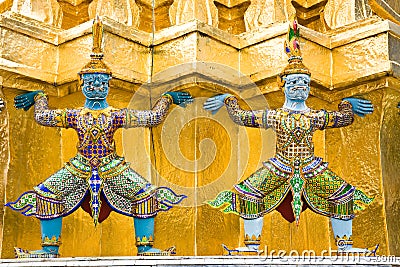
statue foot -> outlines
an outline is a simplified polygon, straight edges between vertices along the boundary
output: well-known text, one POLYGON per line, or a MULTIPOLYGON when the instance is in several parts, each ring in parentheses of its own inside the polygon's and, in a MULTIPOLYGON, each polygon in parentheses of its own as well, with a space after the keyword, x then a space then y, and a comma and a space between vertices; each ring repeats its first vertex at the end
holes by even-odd
POLYGON ((338 252, 341 253, 365 253, 369 252, 369 250, 365 248, 350 248, 346 249, 339 249, 338 252))
POLYGON ((358 254, 363 254, 366 256, 375 256, 379 246, 379 244, 372 248, 354 248, 352 247, 340 248, 338 251, 339 254, 353 254, 351 253, 358 254))
POLYGON ((175 255, 176 253, 176 249, 174 246, 165 250, 161 250, 156 248, 150 248, 144 251, 140 252, 138 252, 137 256, 168 256, 175 255))
POLYGON ((258 250, 256 247, 252 246, 254 247, 248 246, 250 247, 244 246, 246 247, 240 247, 233 249, 229 249, 226 245, 222 244, 223 248, 228 252, 228 255, 259 255, 263 253, 264 251, 262 250, 258 250))
POLYGON ((16 258, 58 258, 59 256, 60 255, 56 252, 53 253, 45 250, 26 250, 19 248, 15 247, 14 249, 16 258))
POLYGON ((234 249, 240 252, 255 252, 259 251, 257 249, 253 247, 249 247, 245 246, 246 247, 238 247, 234 249))

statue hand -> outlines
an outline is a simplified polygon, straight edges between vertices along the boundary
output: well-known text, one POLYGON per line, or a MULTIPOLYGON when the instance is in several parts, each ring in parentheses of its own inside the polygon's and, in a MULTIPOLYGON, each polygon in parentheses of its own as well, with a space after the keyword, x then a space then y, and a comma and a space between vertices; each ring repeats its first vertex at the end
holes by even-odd
POLYGON ((346 98, 342 100, 344 100, 349 101, 352 106, 352 111, 357 115, 361 117, 363 117, 368 114, 371 114, 374 110, 373 106, 371 102, 371 101, 365 99, 353 98, 346 98))
POLYGON ((224 102, 226 98, 232 96, 231 94, 221 94, 223 95, 218 95, 207 99, 205 103, 203 104, 203 108, 206 110, 211 111, 212 115, 216 114, 221 107, 224 106, 224 102))
POLYGON ((185 92, 167 92, 162 95, 167 95, 171 97, 173 101, 174 104, 179 105, 183 107, 186 107, 186 105, 193 102, 193 98, 192 97, 189 93, 185 92))
POLYGON ((24 109, 25 111, 29 110, 32 105, 34 105, 35 101, 34 99, 37 94, 42 92, 43 94, 43 91, 39 90, 40 91, 36 91, 18 95, 14 98, 14 104, 15 108, 20 109, 24 109))

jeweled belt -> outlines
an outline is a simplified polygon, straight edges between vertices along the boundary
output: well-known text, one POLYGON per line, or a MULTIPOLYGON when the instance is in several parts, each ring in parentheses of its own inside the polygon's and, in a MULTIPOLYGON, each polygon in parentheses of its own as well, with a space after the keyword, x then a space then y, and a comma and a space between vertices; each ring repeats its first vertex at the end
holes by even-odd
POLYGON ((313 161, 316 157, 312 156, 303 159, 299 158, 288 158, 276 152, 275 157, 276 158, 283 163, 287 165, 294 166, 295 161, 298 160, 300 161, 300 165, 303 166, 313 161))
POLYGON ((76 153, 78 154, 74 157, 77 159, 82 163, 86 165, 93 166, 97 166, 106 164, 111 161, 118 157, 119 156, 114 153, 113 153, 107 156, 100 157, 96 157, 88 158, 79 153, 76 153))

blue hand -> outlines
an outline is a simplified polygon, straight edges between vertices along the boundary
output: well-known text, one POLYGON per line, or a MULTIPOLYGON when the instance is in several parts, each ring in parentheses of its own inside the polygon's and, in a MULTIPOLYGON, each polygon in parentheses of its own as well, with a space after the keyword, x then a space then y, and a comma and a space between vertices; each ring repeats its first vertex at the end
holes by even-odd
POLYGON ((38 90, 40 91, 36 91, 18 95, 14 98, 14 106, 18 109, 24 109, 26 112, 33 104, 34 106, 35 101, 34 99, 37 94, 42 92, 44 91, 38 90))
POLYGON ((168 95, 172 97, 173 101, 174 104, 179 105, 183 107, 186 107, 186 105, 193 102, 193 98, 192 97, 189 93, 185 92, 167 92, 162 95, 168 95))
POLYGON ((349 101, 352 106, 352 111, 357 115, 361 117, 363 117, 368 114, 371 114, 374 110, 372 103, 368 100, 355 98, 346 98, 342 100, 344 100, 349 101))
POLYGON ((218 95, 207 99, 207 101, 203 104, 203 108, 208 111, 212 111, 211 112, 213 115, 216 114, 221 107, 224 106, 224 102, 226 98, 232 96, 231 94, 221 94, 223 95, 218 95))

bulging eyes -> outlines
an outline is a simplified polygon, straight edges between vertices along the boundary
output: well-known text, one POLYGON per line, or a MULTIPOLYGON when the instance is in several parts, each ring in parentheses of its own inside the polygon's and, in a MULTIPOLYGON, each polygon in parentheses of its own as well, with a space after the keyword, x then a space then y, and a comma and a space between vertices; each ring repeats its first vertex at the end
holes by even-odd
MULTIPOLYGON (((87 81, 85 84, 91 88, 94 84, 94 82, 92 81, 87 81)), ((100 82, 100 85, 103 87, 107 86, 107 82, 100 82)))
POLYGON ((309 83, 309 81, 307 80, 302 80, 303 83, 308 85, 309 83))
POLYGON ((309 81, 305 80, 300 80, 296 81, 289 81, 288 84, 291 85, 298 85, 296 84, 303 85, 309 85, 309 81))

